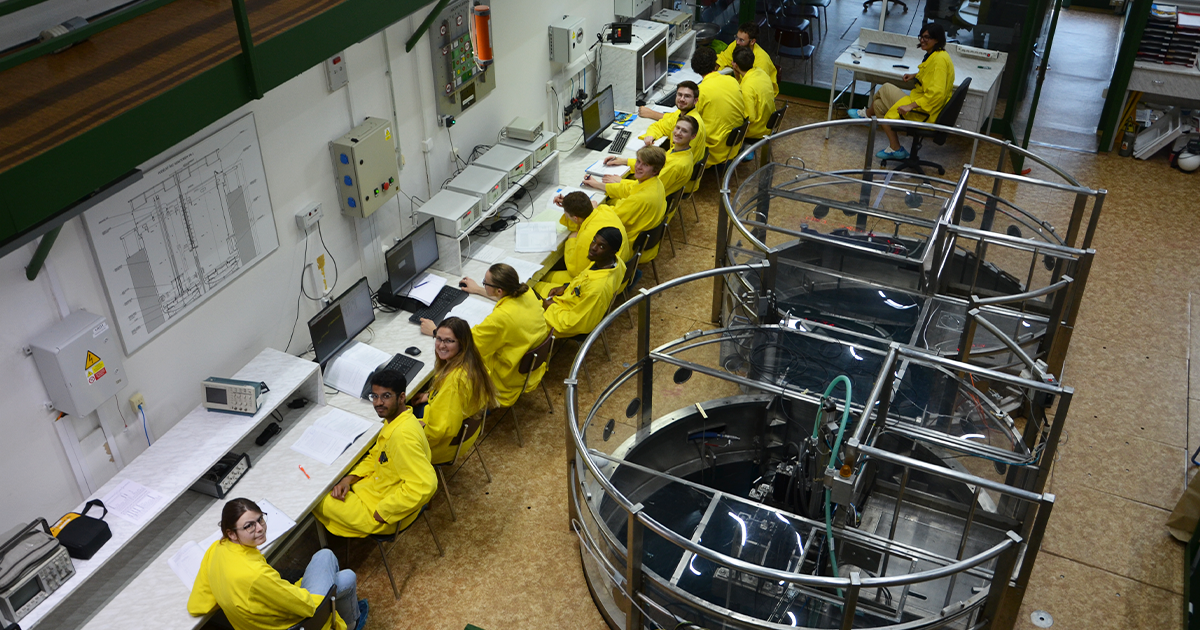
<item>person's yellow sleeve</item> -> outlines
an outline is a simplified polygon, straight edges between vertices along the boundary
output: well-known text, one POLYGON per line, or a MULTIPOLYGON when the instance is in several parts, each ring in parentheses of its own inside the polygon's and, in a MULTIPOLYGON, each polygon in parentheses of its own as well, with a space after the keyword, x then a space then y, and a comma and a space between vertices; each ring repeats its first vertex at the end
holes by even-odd
POLYGON ((920 64, 917 76, 919 83, 912 91, 910 95, 914 103, 923 111, 929 114, 928 122, 935 122, 942 109, 953 94, 954 72, 953 63, 948 53, 944 51, 936 51, 927 59, 920 64))
POLYGON ((208 548, 204 554, 199 571, 192 588, 187 604, 187 609, 190 615, 195 616, 206 615, 215 609, 218 605, 212 590, 208 577, 210 569, 212 553, 215 545, 219 544, 219 540, 208 548))
POLYGON ((638 182, 634 179, 622 179, 621 181, 605 184, 605 190, 606 194, 609 198, 616 199, 622 199, 630 196, 638 182))
POLYGON ((663 118, 652 123, 642 135, 638 136, 639 140, 647 137, 660 138, 666 137, 670 139, 673 130, 677 122, 681 112, 678 109, 664 114, 663 118))
POLYGON ((468 411, 466 398, 471 392, 466 380, 465 369, 458 368, 445 378, 439 391, 431 397, 424 414, 425 434, 431 446, 447 442, 455 436, 460 428, 463 420, 477 410, 468 411))
POLYGON ((250 600, 254 607, 261 607, 265 611, 281 611, 293 614, 303 618, 311 617, 324 599, 324 595, 314 595, 301 587, 286 581, 279 577, 254 580, 251 590, 250 600))
POLYGON ((431 455, 429 444, 415 417, 404 416, 405 423, 392 432, 387 442, 388 459, 394 467, 399 479, 376 506, 376 512, 388 523, 397 522, 409 516, 433 497, 437 488, 437 475, 430 461, 431 455))
POLYGON ((560 218, 558 222, 569 230, 567 231, 577 231, 579 227, 579 224, 573 221, 568 218, 565 212, 560 218))
POLYGON ((380 453, 384 448, 383 442, 377 438, 376 441, 365 456, 356 464, 349 474, 355 476, 362 478, 370 478, 374 473, 380 453))

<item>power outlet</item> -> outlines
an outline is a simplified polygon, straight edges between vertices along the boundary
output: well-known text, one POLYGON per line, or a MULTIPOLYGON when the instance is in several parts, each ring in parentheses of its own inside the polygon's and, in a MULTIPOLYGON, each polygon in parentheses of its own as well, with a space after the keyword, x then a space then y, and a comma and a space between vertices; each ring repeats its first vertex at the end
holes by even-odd
POLYGON ((295 216, 298 225, 300 229, 307 232, 323 217, 321 206, 319 203, 312 203, 297 212, 295 216))
POLYGON ((129 398, 129 402, 135 414, 139 412, 139 407, 145 404, 144 396, 140 393, 135 393, 129 398))

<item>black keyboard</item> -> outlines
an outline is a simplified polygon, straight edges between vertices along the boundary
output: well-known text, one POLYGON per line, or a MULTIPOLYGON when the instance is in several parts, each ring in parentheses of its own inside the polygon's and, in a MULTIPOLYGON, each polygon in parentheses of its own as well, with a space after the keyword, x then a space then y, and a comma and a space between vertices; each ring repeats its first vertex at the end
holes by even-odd
POLYGON ((410 322, 419 324, 421 319, 430 319, 436 324, 440 324, 450 310, 466 299, 467 294, 456 287, 444 286, 431 304, 416 311, 409 318, 410 322))
MULTIPOLYGON (((404 375, 408 384, 413 386, 416 382, 417 376, 424 366, 423 362, 402 354, 397 353, 387 363, 379 367, 376 371, 385 370, 392 370, 397 371, 404 375)), ((361 397, 365 399, 371 392, 370 378, 368 378, 365 384, 361 397)))
POLYGON ((611 154, 620 154, 624 149, 632 134, 627 130, 619 130, 607 151, 611 154))
POLYGON ((676 97, 674 92, 672 91, 663 98, 658 101, 657 105, 665 107, 674 107, 676 97))

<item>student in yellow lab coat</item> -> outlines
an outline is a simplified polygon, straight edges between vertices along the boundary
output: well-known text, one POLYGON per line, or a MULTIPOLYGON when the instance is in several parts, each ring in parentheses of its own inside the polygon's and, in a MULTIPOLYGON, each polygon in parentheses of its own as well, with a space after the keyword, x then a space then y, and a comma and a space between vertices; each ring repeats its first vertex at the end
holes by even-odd
MULTIPOLYGON (((666 195, 664 187, 658 176, 666 162, 666 154, 661 148, 651 146, 638 149, 632 179, 623 179, 615 175, 607 175, 602 179, 589 176, 583 181, 583 186, 604 190, 609 198, 615 200, 613 210, 621 220, 628 238, 636 240, 641 233, 653 229, 662 223, 666 209, 666 195)), ((658 246, 643 253, 642 262, 650 262, 656 257, 658 246)))
MULTIPOLYGON (((851 118, 880 117, 894 120, 903 119, 934 123, 954 92, 955 72, 953 62, 945 50, 946 36, 942 26, 931 23, 923 27, 918 40, 918 46, 926 52, 916 74, 904 74, 903 81, 915 81, 915 87, 906 95, 901 88, 889 83, 882 85, 873 96, 871 107, 860 110, 848 110, 851 118)), ((881 124, 889 140, 889 147, 878 152, 876 156, 881 159, 906 159, 910 154, 901 146, 897 133, 889 125, 881 124)))
POLYGON ((716 69, 716 53, 709 47, 705 46, 696 48, 691 60, 691 69, 702 76, 701 89, 696 108, 706 127, 710 166, 723 163, 732 157, 737 147, 730 148, 726 144, 729 133, 744 122, 744 106, 740 87, 736 79, 731 76, 719 74, 716 69))
POLYGON ((746 49, 752 52, 754 57, 754 66, 763 70, 769 77, 772 87, 772 98, 778 96, 779 91, 777 77, 777 70, 770 56, 757 42, 759 34, 759 27, 751 21, 740 25, 733 45, 726 48, 717 55, 717 69, 732 68, 733 64, 733 56, 738 49, 746 49))
POLYGON ((557 337, 561 338, 590 333, 604 317, 615 293, 619 290, 626 269, 625 265, 617 256, 622 240, 620 231, 612 227, 605 227, 598 231, 589 248, 588 258, 593 262, 592 266, 576 277, 568 284, 551 289, 543 303, 546 320, 557 337))
MULTIPOLYGON (((546 339, 549 334, 549 328, 544 319, 540 300, 519 277, 515 269, 508 264, 499 263, 491 266, 485 274, 482 287, 471 278, 463 278, 460 285, 469 293, 483 296, 496 301, 492 313, 471 329, 472 338, 496 390, 497 403, 502 407, 511 407, 524 391, 530 391, 538 386, 546 370, 545 364, 528 374, 528 386, 523 388, 527 377, 518 371, 523 355, 546 339)), ((422 323, 422 333, 434 334, 433 323, 425 319, 422 323)))
MULTIPOLYGON (((429 392, 423 393, 414 400, 414 405, 423 405, 422 416, 425 434, 432 452, 432 463, 439 464, 452 461, 458 449, 452 442, 458 434, 465 419, 496 404, 496 391, 480 353, 475 345, 469 324, 459 317, 447 317, 434 330, 435 370, 429 392)), ((462 445, 462 451, 467 454, 478 436, 478 432, 462 445)))
POLYGON ((703 157, 706 139, 704 122, 695 110, 696 102, 699 96, 699 86, 693 81, 682 81, 677 85, 675 98, 676 110, 663 114, 647 106, 639 106, 639 116, 655 120, 639 138, 644 140, 646 146, 652 146, 658 138, 671 137, 671 148, 675 148, 673 132, 680 117, 689 114, 697 123, 698 127, 692 145, 694 162, 699 162, 703 157))
POLYGON ((314 510, 314 517, 332 533, 339 536, 360 538, 372 534, 390 533, 405 528, 419 516, 421 508, 436 494, 437 483, 436 473, 430 461, 430 449, 420 424, 412 410, 405 405, 406 380, 403 374, 392 370, 383 370, 372 375, 370 399, 377 414, 385 423, 369 453, 338 483, 314 510))
POLYGON ((318 551, 309 563, 300 586, 283 580, 275 569, 270 566, 257 547, 266 542, 267 523, 259 506, 249 499, 237 498, 227 502, 223 508, 220 526, 223 536, 206 550, 187 604, 188 612, 194 616, 206 615, 219 607, 235 630, 284 630, 313 615, 331 587, 337 584, 335 610, 323 629, 335 630, 360 629, 365 622, 368 608, 366 600, 357 601, 355 573, 349 570, 338 570, 336 556, 328 549, 318 551))
POLYGON ((633 256, 623 224, 610 205, 593 202, 585 192, 575 191, 565 195, 556 195, 553 202, 563 208, 564 213, 559 222, 570 230, 563 244, 563 257, 559 265, 548 273, 533 287, 539 296, 544 296, 551 289, 568 283, 592 264, 587 258, 588 250, 596 232, 603 227, 614 227, 621 232, 623 241, 617 257, 626 262, 633 256))
MULTIPOLYGON (((767 126, 770 118, 775 111, 775 103, 770 80, 765 71, 759 68, 755 56, 746 48, 740 48, 733 53, 733 65, 735 76, 739 79, 748 126, 745 143, 752 144, 766 136, 770 131, 767 126)), ((770 161, 770 144, 760 149, 758 167, 770 161)), ((747 156, 746 161, 752 159, 752 154, 747 156)))
MULTIPOLYGON (((694 117, 685 115, 677 118, 676 126, 672 133, 671 150, 666 152, 666 161, 658 176, 668 198, 689 183, 694 164, 692 143, 699 125, 694 117)), ((610 156, 604 159, 606 165, 614 165, 626 160, 630 169, 636 170, 636 158, 623 158, 619 156, 610 156)))

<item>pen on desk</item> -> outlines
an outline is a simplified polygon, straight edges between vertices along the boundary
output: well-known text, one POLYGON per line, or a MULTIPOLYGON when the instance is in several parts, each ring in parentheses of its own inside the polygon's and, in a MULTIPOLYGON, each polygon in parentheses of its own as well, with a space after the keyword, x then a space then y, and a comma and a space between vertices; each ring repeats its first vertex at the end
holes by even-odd
POLYGON ((307 472, 305 470, 302 465, 297 466, 300 470, 305 476, 307 478, 311 480, 311 478, 307 472))
POLYGON ((978 65, 977 68, 982 69, 991 69, 991 66, 978 65))
POLYGON ((420 287, 423 286, 429 282, 428 280, 425 280, 413 286, 412 288, 415 289, 420 287))

